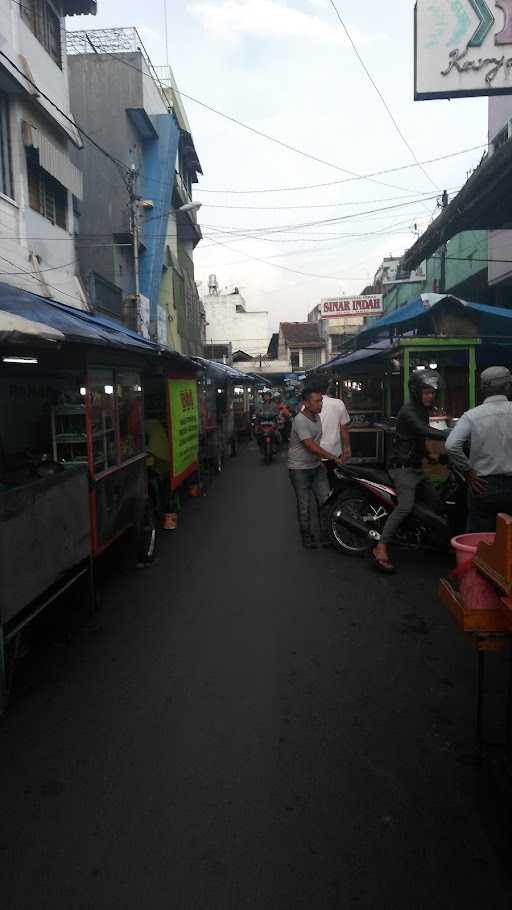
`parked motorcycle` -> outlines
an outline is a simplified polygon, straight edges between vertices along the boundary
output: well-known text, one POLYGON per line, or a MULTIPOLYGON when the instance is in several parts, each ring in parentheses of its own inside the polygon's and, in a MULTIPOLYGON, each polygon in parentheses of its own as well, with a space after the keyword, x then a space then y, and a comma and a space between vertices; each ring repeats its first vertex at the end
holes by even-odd
POLYGON ((265 464, 269 465, 278 449, 279 441, 279 433, 276 421, 275 419, 266 419, 262 417, 256 420, 254 431, 261 453, 262 452, 265 464))
MULTIPOLYGON (((331 471, 333 490, 326 506, 329 510, 329 528, 332 541, 336 548, 344 553, 362 554, 379 542, 385 522, 397 503, 397 495, 391 478, 385 468, 356 466, 346 464, 331 471)), ((466 521, 467 489, 463 475, 443 458, 449 469, 448 477, 438 486, 438 493, 443 506, 443 514, 437 514, 418 499, 412 512, 399 528, 393 542, 404 548, 412 549, 427 548, 444 549, 448 547, 452 537, 464 529, 466 521)))

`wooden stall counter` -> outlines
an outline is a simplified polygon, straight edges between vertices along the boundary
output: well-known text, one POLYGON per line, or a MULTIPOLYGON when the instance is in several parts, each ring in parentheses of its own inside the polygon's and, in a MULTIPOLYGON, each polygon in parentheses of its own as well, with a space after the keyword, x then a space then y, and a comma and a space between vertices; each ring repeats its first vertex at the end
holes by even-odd
POLYGON ((503 513, 498 515, 495 541, 491 544, 483 542, 479 544, 477 552, 473 562, 480 572, 494 584, 509 599, 512 595, 512 517, 503 513))

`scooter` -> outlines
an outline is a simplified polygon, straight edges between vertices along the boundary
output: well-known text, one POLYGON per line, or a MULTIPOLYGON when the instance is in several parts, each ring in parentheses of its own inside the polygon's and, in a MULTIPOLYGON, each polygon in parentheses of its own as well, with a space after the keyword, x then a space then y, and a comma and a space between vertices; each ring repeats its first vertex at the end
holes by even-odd
MULTIPOLYGON (((328 524, 333 544, 339 551, 355 555, 364 553, 379 542, 385 522, 398 502, 392 479, 384 468, 356 466, 346 464, 335 468, 331 472, 332 491, 326 506, 329 510, 328 524)), ((425 548, 446 549, 451 539, 466 526, 467 490, 464 476, 443 456, 438 461, 448 465, 449 470, 448 477, 438 486, 438 492, 443 508, 443 514, 437 514, 419 499, 412 512, 399 528, 393 542, 404 548, 413 549, 425 548)))
POLYGON ((269 465, 277 451, 279 438, 278 430, 276 420, 260 418, 255 422, 254 432, 266 465, 269 465))

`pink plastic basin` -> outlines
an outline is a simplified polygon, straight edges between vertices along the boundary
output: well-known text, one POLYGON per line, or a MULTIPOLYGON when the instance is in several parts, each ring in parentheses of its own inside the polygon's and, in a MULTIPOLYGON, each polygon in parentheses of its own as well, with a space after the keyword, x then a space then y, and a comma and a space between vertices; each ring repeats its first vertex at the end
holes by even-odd
POLYGON ((480 542, 493 543, 495 539, 495 533, 487 532, 483 533, 470 533, 457 536, 452 539, 451 544, 456 553, 457 567, 467 566, 466 571, 459 575, 459 590, 466 609, 471 610, 491 610, 499 609, 501 605, 499 596, 491 584, 477 570, 471 563, 480 542))

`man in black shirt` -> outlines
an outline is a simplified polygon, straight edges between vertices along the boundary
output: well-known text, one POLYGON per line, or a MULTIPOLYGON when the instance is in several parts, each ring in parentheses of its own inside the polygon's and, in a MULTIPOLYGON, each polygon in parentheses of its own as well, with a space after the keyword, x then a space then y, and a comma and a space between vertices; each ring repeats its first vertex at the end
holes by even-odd
POLYGON ((411 398, 400 410, 397 419, 396 432, 388 468, 397 492, 398 504, 388 517, 379 543, 372 552, 376 567, 381 571, 389 573, 394 571, 394 567, 389 558, 387 547, 400 526, 414 508, 416 496, 420 494, 423 500, 436 511, 440 511, 440 501, 431 482, 422 469, 422 462, 426 454, 425 439, 446 440, 448 433, 431 427, 429 421, 429 415, 434 405, 436 396, 441 386, 441 378, 438 373, 431 370, 415 370, 411 376, 409 384, 411 398))

